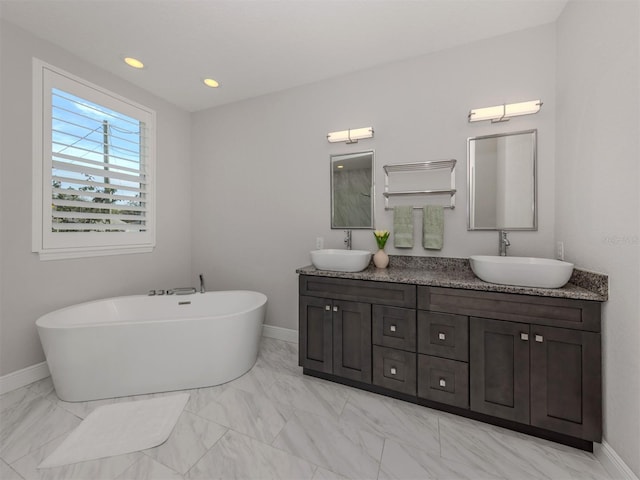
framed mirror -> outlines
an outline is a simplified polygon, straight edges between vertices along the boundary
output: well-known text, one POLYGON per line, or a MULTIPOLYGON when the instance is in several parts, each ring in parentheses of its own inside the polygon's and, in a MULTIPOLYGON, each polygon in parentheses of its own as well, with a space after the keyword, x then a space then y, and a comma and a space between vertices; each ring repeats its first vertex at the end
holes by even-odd
POLYGON ((468 165, 468 230, 537 230, 536 185, 537 129, 524 131, 469 138, 467 147, 468 165))
POLYGON ((331 171, 331 229, 374 229, 374 150, 367 151, 345 154, 331 155, 330 159, 331 171))

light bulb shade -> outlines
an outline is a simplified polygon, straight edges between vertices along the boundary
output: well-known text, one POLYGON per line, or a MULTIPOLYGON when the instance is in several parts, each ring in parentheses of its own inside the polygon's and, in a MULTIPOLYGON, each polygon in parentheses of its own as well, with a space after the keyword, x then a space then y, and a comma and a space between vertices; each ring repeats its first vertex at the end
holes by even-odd
POLYGON ((341 131, 327 133, 327 138, 330 143, 343 142, 354 143, 361 139, 372 138, 374 133, 373 127, 366 127, 362 128, 352 129, 341 131))
POLYGON ((144 68, 144 63, 138 59, 133 57, 124 57, 124 62, 131 67, 138 69, 140 69, 144 68))
POLYGON ((540 110, 542 103, 540 100, 535 100, 531 101, 523 102, 511 104, 506 105, 505 111, 505 116, 510 117, 523 115, 534 114, 540 110))
POLYGON ((539 111, 542 104, 541 100, 534 100, 511 104, 507 104, 471 110, 468 116, 468 121, 472 122, 490 120, 493 122, 505 121, 511 117, 530 114, 534 114, 539 111))

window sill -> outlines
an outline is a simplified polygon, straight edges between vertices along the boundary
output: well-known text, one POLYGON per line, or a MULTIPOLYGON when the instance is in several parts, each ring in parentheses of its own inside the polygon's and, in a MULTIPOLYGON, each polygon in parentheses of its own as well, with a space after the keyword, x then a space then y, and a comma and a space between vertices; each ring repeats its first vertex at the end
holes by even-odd
POLYGON ((155 246, 136 246, 134 247, 115 247, 93 248, 54 249, 41 251, 37 252, 41 261, 59 260, 81 258, 130 254, 151 253, 155 246))

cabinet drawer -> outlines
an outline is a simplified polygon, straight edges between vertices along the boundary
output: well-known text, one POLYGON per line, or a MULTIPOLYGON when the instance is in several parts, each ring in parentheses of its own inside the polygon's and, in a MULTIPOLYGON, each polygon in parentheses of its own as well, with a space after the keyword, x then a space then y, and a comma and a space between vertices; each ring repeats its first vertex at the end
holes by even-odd
POLYGON ((376 345, 389 347, 414 352, 416 351, 416 311, 412 309, 374 305, 373 310, 373 343, 376 345))
POLYGON ((304 275, 300 275, 299 280, 299 293, 303 295, 361 302, 411 308, 416 308, 416 286, 414 285, 396 283, 345 279, 304 275))
POLYGON ((418 356, 418 374, 417 378, 418 386, 418 397, 431 400, 438 402, 463 408, 469 408, 469 372, 467 363, 420 354, 418 356))
POLYGON ((373 384, 396 391, 410 395, 416 395, 416 354, 414 353, 378 346, 373 346, 373 384))
POLYGON ((456 360, 468 362, 468 351, 469 347, 468 332, 468 317, 459 315, 419 311, 418 314, 418 352, 424 354, 456 360))
POLYGON ((511 321, 533 324, 554 326, 589 331, 600 332, 600 302, 591 301, 517 294, 489 292, 438 287, 418 286, 418 309, 511 321))

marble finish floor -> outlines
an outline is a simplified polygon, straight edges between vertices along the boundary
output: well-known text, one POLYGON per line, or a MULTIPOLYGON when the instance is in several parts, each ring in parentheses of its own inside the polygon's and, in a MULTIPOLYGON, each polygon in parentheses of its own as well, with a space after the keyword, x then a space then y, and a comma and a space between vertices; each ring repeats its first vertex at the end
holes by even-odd
POLYGON ((37 470, 36 466, 96 407, 110 403, 151 397, 159 394, 80 403, 67 403, 58 399, 49 378, 0 396, 0 476, 3 480, 40 479, 120 480, 207 479, 496 479, 510 480, 529 479, 611 479, 592 454, 503 429, 303 375, 297 359, 297 345, 263 337, 257 363, 251 371, 238 379, 220 386, 190 390, 191 397, 172 434, 164 444, 149 450, 61 467, 37 470))

